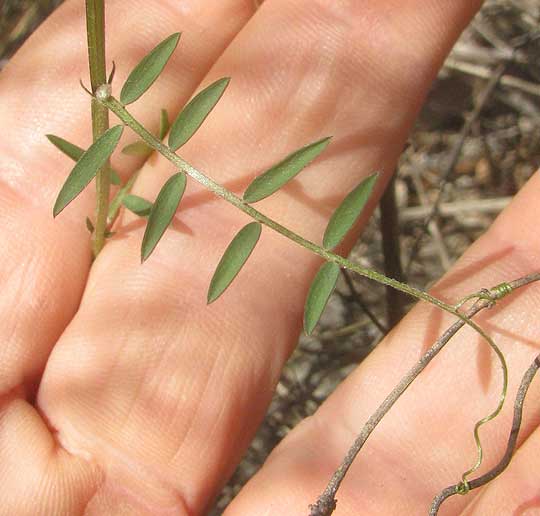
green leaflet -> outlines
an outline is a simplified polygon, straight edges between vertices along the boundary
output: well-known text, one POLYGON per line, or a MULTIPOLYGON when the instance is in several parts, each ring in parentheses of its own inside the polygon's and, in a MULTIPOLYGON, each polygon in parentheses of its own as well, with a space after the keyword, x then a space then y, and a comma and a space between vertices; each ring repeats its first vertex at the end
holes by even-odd
POLYGON ((53 216, 56 217, 90 182, 95 176, 100 168, 105 164, 117 145, 123 131, 123 125, 118 125, 109 129, 102 135, 85 151, 77 162, 63 185, 54 205, 53 212, 53 216))
POLYGON ((123 86, 120 95, 120 100, 122 104, 127 105, 137 100, 154 82, 160 74, 177 46, 180 37, 180 33, 175 33, 170 36, 160 43, 140 61, 130 74, 123 86))
MULTIPOLYGON (((84 149, 81 148, 74 144, 73 144, 62 138, 51 134, 45 135, 53 145, 54 145, 62 152, 73 160, 78 161, 84 152, 84 149)), ((122 184, 120 178, 118 174, 115 170, 111 169, 111 183, 116 185, 122 184)))
POLYGON ((61 137, 50 134, 47 134, 46 136, 50 142, 62 152, 73 160, 78 161, 84 152, 84 149, 81 148, 74 144, 69 142, 61 137))
POLYGON ((376 172, 365 179, 353 190, 348 194, 333 214, 326 228, 323 239, 323 246, 327 249, 332 249, 338 245, 357 220, 361 213, 371 194, 378 177, 376 172))
POLYGON ((169 225, 175 214, 185 189, 186 183, 186 177, 183 172, 179 172, 169 178, 160 191, 156 199, 150 212, 141 247, 141 261, 144 262, 150 255, 153 251, 169 225))
POLYGON ((122 199, 122 204, 133 213, 142 217, 146 217, 150 214, 153 204, 149 201, 143 198, 136 195, 128 194, 122 199))
POLYGON ((210 85, 195 96, 184 108, 173 123, 171 129, 168 140, 169 147, 175 151, 187 142, 199 128, 222 96, 231 78, 222 78, 210 85))
POLYGON ((246 190, 243 197, 244 201, 248 203, 253 203, 263 199, 276 191, 293 178, 325 149, 331 138, 327 137, 306 146, 288 155, 287 157, 253 180, 246 190))
POLYGON ((154 151, 147 143, 142 140, 139 140, 127 145, 120 151, 124 154, 134 156, 142 157, 146 158, 154 151))
POLYGON ((338 265, 332 262, 327 262, 321 266, 312 283, 306 300, 304 314, 304 330, 307 335, 311 334, 319 320, 334 289, 336 285, 340 269, 338 265))
POLYGON ((162 108, 160 114, 160 120, 158 137, 160 141, 163 140, 169 130, 170 126, 167 110, 162 108))
POLYGON ((228 246, 219 263, 211 280, 208 292, 207 299, 208 305, 216 300, 226 289, 231 283, 244 265, 254 248, 259 239, 261 232, 261 224, 257 222, 252 222, 243 227, 236 235, 228 246))

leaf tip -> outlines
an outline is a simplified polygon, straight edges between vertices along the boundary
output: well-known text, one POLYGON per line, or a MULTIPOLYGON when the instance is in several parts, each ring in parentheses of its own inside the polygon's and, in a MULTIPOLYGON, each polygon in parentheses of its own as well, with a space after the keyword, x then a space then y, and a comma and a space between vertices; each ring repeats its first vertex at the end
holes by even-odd
POLYGON ((255 199, 253 195, 252 196, 249 187, 244 193, 242 198, 245 203, 249 204, 255 202, 256 199, 255 199))
POLYGON ((314 327, 309 325, 309 324, 305 319, 304 321, 304 334, 309 337, 312 334, 314 327))
POLYGON ((60 207, 57 200, 53 208, 53 218, 56 218, 58 214, 62 211, 63 207, 60 207))
POLYGON ((323 152, 328 146, 331 142, 333 138, 333 136, 327 136, 318 141, 315 145, 319 147, 319 154, 323 152))

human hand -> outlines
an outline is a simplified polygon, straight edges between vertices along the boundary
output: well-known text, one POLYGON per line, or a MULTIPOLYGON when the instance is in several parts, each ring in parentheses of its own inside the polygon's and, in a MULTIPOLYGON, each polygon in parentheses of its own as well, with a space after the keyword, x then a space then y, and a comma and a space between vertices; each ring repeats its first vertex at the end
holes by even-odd
MULTIPOLYGON (((78 87, 78 78, 87 76, 83 2, 67 2, 38 30, 1 75, 0 233, 2 237, 0 403, 0 515, 202 514, 236 465, 264 414, 283 364, 297 340, 305 295, 319 260, 266 229, 248 264, 224 296, 208 308, 204 302, 207 285, 219 257, 246 217, 190 182, 175 223, 151 258, 142 267, 138 258, 143 226, 125 214, 118 232, 92 265, 84 217, 93 210, 92 193, 85 193, 53 222, 50 211, 70 164, 45 140, 44 133, 56 133, 83 146, 89 144, 89 99, 78 87)), ((173 31, 184 31, 180 45, 162 77, 132 110, 146 125, 155 125, 161 106, 174 115, 199 87, 227 74, 233 78, 225 96, 181 155, 232 190, 241 192, 253 175, 299 146, 331 133, 334 142, 318 162, 277 195, 261 202, 259 208, 309 238, 319 240, 333 208, 359 180, 377 169, 388 179, 426 91, 450 48, 480 2, 433 0, 268 0, 254 16, 251 0, 163 2, 107 1, 107 55, 118 63, 117 85, 147 51, 173 31)), ((341 488, 336 515, 425 513, 432 496, 468 468, 475 451, 471 437, 471 423, 493 406, 498 389, 483 390, 490 362, 466 332, 422 375, 375 432, 341 488), (467 366, 478 356, 483 367, 467 366)), ((314 416, 290 434, 227 511, 227 515, 306 514, 365 420, 407 369, 451 319, 419 305, 314 416)), ((538 264, 535 206, 540 181, 535 177, 485 237, 478 241, 436 290, 449 299, 533 271, 538 264)), ((539 496, 532 463, 540 445, 533 417, 525 419, 522 436, 530 435, 506 473, 485 490, 448 503, 450 514, 511 514, 539 496)), ((534 355, 539 327, 528 311, 536 299, 534 287, 515 296, 489 317, 489 328, 509 355, 510 393, 534 355)), ((173 170, 162 158, 149 159, 133 192, 151 199, 173 170)), ((505 443, 510 410, 483 432, 489 458, 499 455, 505 443)), ((141 164, 124 158, 114 165, 126 176, 141 164)), ((530 407, 539 398, 531 391, 530 407)))

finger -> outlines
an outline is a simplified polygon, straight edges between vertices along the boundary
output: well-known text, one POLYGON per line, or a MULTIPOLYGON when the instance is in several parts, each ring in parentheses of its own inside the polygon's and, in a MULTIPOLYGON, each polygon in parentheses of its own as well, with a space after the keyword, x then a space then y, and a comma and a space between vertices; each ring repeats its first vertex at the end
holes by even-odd
POLYGON ((59 447, 40 416, 32 406, 15 395, 3 395, 0 407, 0 478, 2 485, 0 492, 0 516, 18 515, 22 516, 41 515, 73 515, 82 514, 87 501, 93 496, 101 481, 100 472, 96 465, 83 458, 74 458, 59 447))
MULTIPOLYGON (((58 478, 56 466, 66 465, 66 456, 58 459, 48 431, 36 414, 21 398, 32 401, 34 391, 51 349, 78 307, 90 265, 89 237, 83 219, 93 211, 92 187, 73 203, 53 222, 52 217, 53 202, 71 165, 45 138, 44 133, 55 133, 83 147, 90 143, 89 97, 78 86, 79 78, 87 76, 87 65, 83 2, 66 2, 43 25, 9 63, 0 77, 0 124, 4 129, 0 143, 0 237, 4 243, 0 248, 1 265, 0 335, 3 345, 0 354, 0 403, 2 428, 23 428, 33 435, 26 446, 14 448, 15 434, 1 439, 0 461, 5 468, 2 472, 2 507, 10 508, 23 498, 11 495, 22 492, 38 506, 37 500, 27 494, 35 487, 42 490, 40 499, 54 505, 42 506, 43 514, 56 514, 58 499, 41 485, 21 485, 21 476, 6 474, 16 465, 34 479, 58 478), (37 457, 50 457, 50 472, 37 457)), ((107 45, 109 58, 113 57, 120 63, 117 78, 120 84, 140 58, 167 35, 183 28, 187 34, 193 35, 172 59, 162 77, 147 94, 153 106, 134 105, 138 115, 151 127, 157 126, 160 108, 165 107, 173 115, 189 96, 212 63, 252 13, 252 4, 247 0, 219 2, 183 2, 181 7, 174 2, 138 1, 129 2, 107 1, 107 45)), ((127 160, 114 166, 126 174, 132 172, 140 162, 127 160)), ((70 475, 68 467, 65 472, 75 484, 85 478, 84 490, 88 490, 87 475, 70 475)), ((63 492, 74 504, 81 503, 80 497, 63 492)), ((23 513, 10 509, 9 514, 23 513)))
MULTIPOLYGON (((79 300, 89 264, 88 236, 84 228, 84 216, 92 211, 90 194, 70 206, 54 225, 50 215, 52 203, 70 163, 44 139, 44 132, 58 133, 83 146, 89 144, 88 96, 78 87, 78 78, 86 75, 84 16, 80 3, 72 2, 60 8, 31 39, 4 71, 1 84, 3 101, 0 117, 3 127, 11 127, 2 140, 3 234, 10 235, 11 246, 3 247, 4 287, 15 295, 3 296, 3 314, 11 313, 16 291, 20 289, 18 317, 12 317, 0 326, 11 336, 16 325, 21 335, 18 339, 5 339, 13 342, 5 352, 3 363, 6 371, 2 378, 8 389, 24 377, 32 376, 42 367, 51 345, 73 313, 79 300), (40 335, 39 345, 33 344, 32 332, 40 335), (21 278, 26 278, 31 288, 21 288, 21 278), (34 113, 40 113, 40 123, 36 125, 34 113), (59 61, 56 56, 63 54, 69 52, 59 61), (23 365, 25 359, 31 364, 23 365)), ((200 5, 190 11, 161 8, 154 2, 131 3, 127 20, 123 2, 110 2, 108 6, 109 54, 115 56, 123 64, 118 76, 120 81, 154 42, 183 25, 190 25, 189 32, 197 36, 214 26, 219 16, 228 19, 219 35, 207 37, 200 43, 183 45, 181 56, 175 56, 163 78, 148 94, 172 112, 187 98, 210 65, 248 16, 247 2, 223 2, 218 9, 200 5), (131 34, 119 28, 136 17, 138 34, 152 36, 153 41, 138 45, 132 41, 131 34)), ((138 114, 151 125, 157 124, 157 113, 148 108, 138 114)))
MULTIPOLYGON (((458 482, 462 473, 475 463, 476 453, 472 432, 473 423, 493 411, 497 403, 501 386, 500 367, 486 346, 473 332, 466 330, 454 337, 434 363, 429 366, 406 392, 373 433, 350 470, 338 494, 338 515, 358 514, 360 510, 368 514, 417 514, 427 511, 434 496, 446 486, 458 482)), ((292 513, 305 510, 308 501, 315 501, 366 421, 401 378, 451 322, 451 318, 439 314, 433 309, 422 304, 414 309, 329 399, 314 416, 292 432, 272 454, 266 464, 230 509, 230 514, 264 514, 270 502, 276 514, 286 509, 292 513)), ((538 211, 534 202, 540 191, 540 178, 537 174, 529 183, 483 238, 477 241, 435 289, 435 294, 450 301, 481 288, 526 275, 538 269, 539 259, 535 250, 540 243, 534 223, 538 211)), ((540 326, 531 315, 531 307, 537 306, 540 292, 536 284, 499 302, 498 307, 478 319, 488 330, 506 355, 510 374, 508 400, 513 400, 522 375, 538 351, 540 326)), ((503 412, 495 421, 480 430, 486 460, 481 472, 498 462, 506 445, 512 414, 512 402, 508 402, 503 412)), ((474 491, 466 497, 454 497, 446 503, 442 514, 455 514, 478 493, 474 491)), ((524 415, 521 439, 537 424, 529 412, 524 415)), ((530 408, 538 403, 539 393, 531 388, 527 404, 530 408)))
MULTIPOLYGON (((51 216, 53 203, 71 165, 45 138, 45 133, 58 134, 83 147, 90 144, 89 97, 79 86, 79 78, 87 76, 84 10, 81 2, 67 2, 52 15, 6 67, 0 79, 1 94, 0 125, 6 129, 0 142, 0 220, 2 240, 10 244, 1 248, 3 269, 0 331, 9 345, 2 348, 0 392, 9 390, 26 379, 35 382, 54 342, 77 308, 90 264, 89 236, 85 228, 85 217, 93 212, 92 186, 54 221, 51 216)), ((149 103, 134 105, 139 117, 152 128, 157 126, 161 106, 174 114, 190 95, 212 63, 253 11, 250 0, 232 0, 218 3, 190 2, 180 8, 173 3, 133 1, 127 9, 125 2, 113 1, 107 3, 107 35, 108 55, 119 61, 117 80, 120 85, 138 60, 165 36, 180 29, 185 29, 185 39, 160 79, 147 94, 149 103), (214 30, 219 21, 220 31, 214 30)), ((134 171, 137 161, 129 158, 114 165, 125 173, 134 171)))
MULTIPOLYGON (((233 467, 263 415, 282 365, 295 342, 305 293, 317 260, 266 230, 252 258, 225 296, 207 309, 204 302, 205 291, 220 254, 247 218, 190 184, 178 216, 179 224, 167 233, 150 260, 139 266, 142 224, 129 223, 107 247, 93 270, 80 312, 51 358, 40 393, 40 403, 69 449, 86 450, 110 472, 98 503, 131 503, 140 508, 141 492, 156 507, 170 507, 182 500, 190 513, 201 513, 233 467), (144 480, 127 465, 144 469, 144 480)), ((270 1, 263 6, 218 61, 204 85, 226 74, 234 77, 229 90, 195 138, 180 150, 183 156, 235 191, 241 191, 254 174, 300 145, 334 133, 334 150, 290 187, 260 204, 261 209, 310 237, 319 237, 332 209, 352 186, 375 169, 390 171, 430 80, 473 10, 469 2, 454 4, 407 2, 340 2, 270 1)), ((172 169, 159 159, 146 165, 136 192, 152 199, 172 169)))

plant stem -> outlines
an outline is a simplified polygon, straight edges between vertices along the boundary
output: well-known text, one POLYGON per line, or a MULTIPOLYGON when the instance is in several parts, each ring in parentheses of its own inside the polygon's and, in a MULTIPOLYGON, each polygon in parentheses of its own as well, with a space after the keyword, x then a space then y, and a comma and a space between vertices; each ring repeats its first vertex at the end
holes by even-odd
POLYGON ((298 244, 318 255, 327 261, 336 263, 341 267, 348 269, 370 279, 394 288, 417 299, 421 299, 461 318, 465 317, 450 305, 436 298, 425 292, 386 276, 376 271, 365 268, 321 247, 293 232, 263 214, 234 194, 208 177, 177 155, 142 126, 125 108, 114 96, 100 102, 114 113, 149 145, 192 178, 257 221, 279 233, 298 244))
MULTIPOLYGON (((396 198, 396 177, 394 173, 391 178, 379 202, 380 212, 380 230, 382 238, 382 246, 384 261, 384 269, 385 275, 395 278, 401 281, 405 280, 401 260, 400 237, 397 203, 396 198)), ((409 300, 403 295, 404 294, 386 286, 386 297, 387 317, 386 326, 390 329, 394 327, 402 318, 406 312, 406 306, 409 300)))
POLYGON ((109 210, 107 220, 107 224, 110 228, 114 223, 119 213, 120 208, 124 199, 130 192, 139 174, 140 170, 139 170, 134 173, 131 176, 121 188, 117 192, 111 201, 109 206, 109 210))
MULTIPOLYGON (((261 213, 243 200, 196 169, 180 157, 148 131, 132 116, 118 100, 107 93, 96 97, 101 103, 114 113, 149 145, 184 172, 218 196, 230 203, 257 221, 323 258, 327 261, 335 263, 341 267, 357 273, 372 280, 391 287, 415 298, 429 303, 455 316, 482 336, 496 354, 501 366, 503 378, 500 400, 495 410, 476 424, 474 433, 477 446, 478 456, 476 464, 464 474, 463 481, 466 482, 466 476, 477 469, 480 465, 482 458, 482 449, 477 430, 484 424, 496 417, 501 411, 506 395, 508 379, 508 372, 504 356, 492 339, 483 329, 466 315, 459 311, 458 307, 450 305, 421 290, 415 288, 370 269, 365 268, 310 241, 293 232, 261 213)), ((507 290, 496 287, 489 292, 491 302, 511 292, 512 288, 509 284, 507 290)), ((345 472, 349 468, 359 449, 352 456, 345 472)), ((408 385, 398 395, 402 394, 408 385)))
POLYGON ((490 339, 482 329, 453 306, 421 290, 355 263, 304 238, 271 219, 257 210, 240 198, 195 168, 175 153, 141 125, 115 97, 110 97, 98 100, 114 113, 150 146, 195 180, 217 195, 247 214, 255 220, 277 232, 329 262, 333 262, 343 268, 395 289, 418 299, 429 303, 459 318, 478 332, 490 343, 490 339))
MULTIPOLYGON (((370 417, 353 443, 342 462, 333 475, 326 488, 314 504, 310 506, 310 516, 329 516, 337 506, 335 496, 346 474, 356 457, 375 428, 412 383, 458 331, 467 323, 463 319, 457 321, 444 332, 439 338, 424 354, 411 369, 407 372, 370 417)), ((467 317, 471 318, 480 311, 491 306, 498 299, 505 296, 496 286, 490 291, 494 296, 490 299, 480 299, 467 311, 467 317)), ((535 273, 509 283, 512 290, 522 287, 530 283, 540 280, 540 273, 535 273)), ((476 480, 469 482, 472 489, 476 480)))
POLYGON ((389 328, 381 323, 362 298, 360 294, 357 290, 349 273, 346 269, 341 269, 342 275, 349 290, 351 298, 365 313, 371 322, 375 325, 382 335, 384 335, 389 332, 389 328))
MULTIPOLYGON (((106 82, 105 43, 104 0, 86 0, 86 10, 88 53, 91 87, 93 93, 98 87, 106 82)), ((104 246, 108 211, 111 177, 109 160, 99 171, 96 176, 96 216, 92 247, 94 259, 104 246)), ((92 97, 91 106, 93 141, 94 141, 109 128, 108 109, 92 97)))

